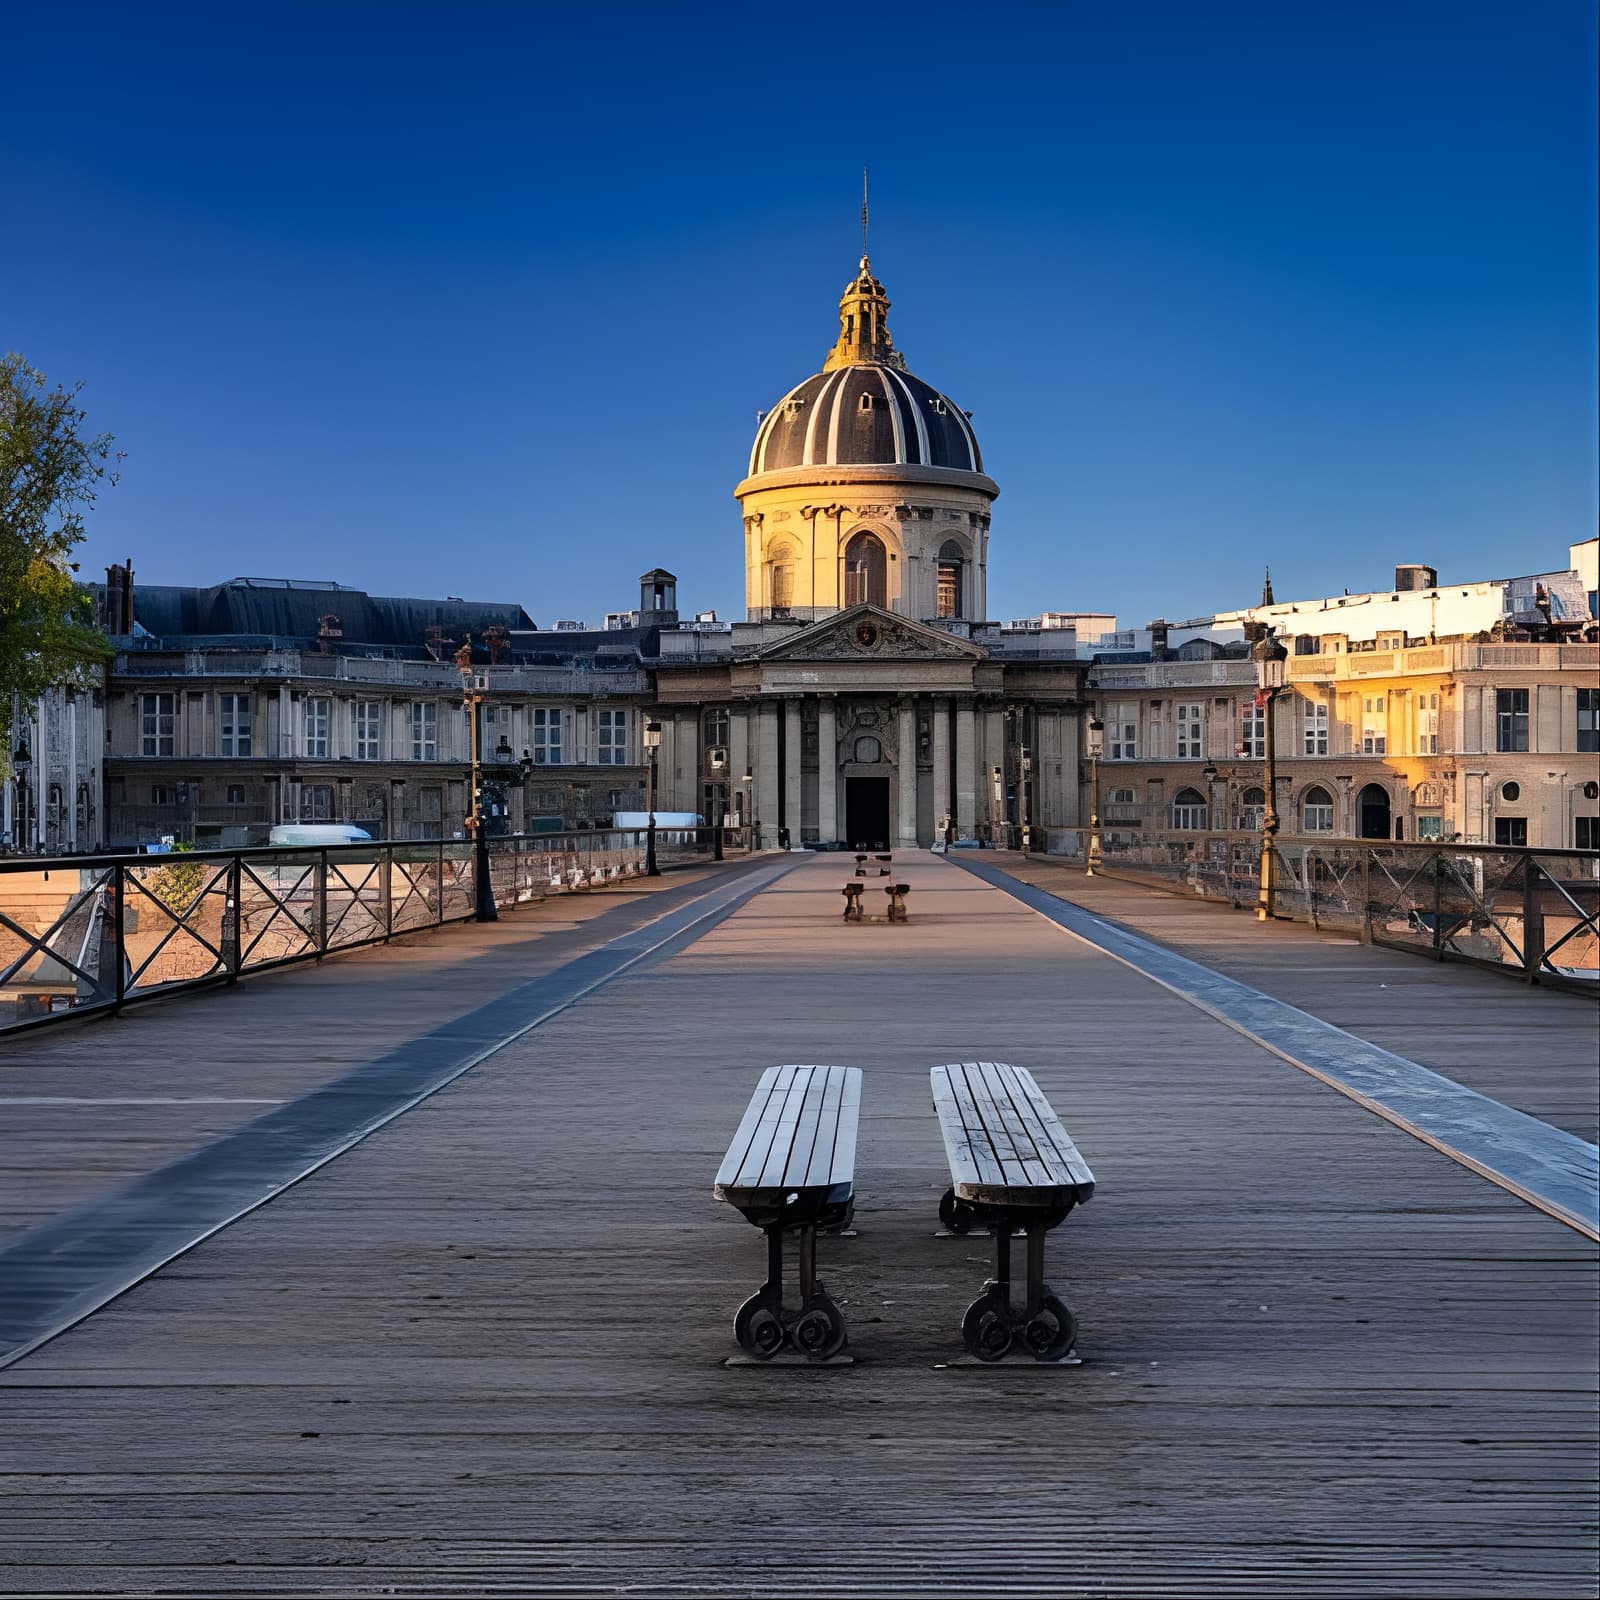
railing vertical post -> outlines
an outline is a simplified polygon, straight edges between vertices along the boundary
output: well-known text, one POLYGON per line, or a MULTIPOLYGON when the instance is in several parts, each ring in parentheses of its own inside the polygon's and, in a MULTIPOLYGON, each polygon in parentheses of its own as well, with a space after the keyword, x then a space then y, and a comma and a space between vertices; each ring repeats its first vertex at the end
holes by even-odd
POLYGON ((242 860, 236 853, 230 860, 227 872, 227 905, 223 934, 223 955, 230 982, 236 982, 241 969, 242 957, 241 919, 242 915, 242 860))
POLYGON ((1541 870, 1536 859, 1530 855, 1524 858, 1523 893, 1523 969, 1526 980, 1531 984, 1538 984, 1544 945, 1541 908, 1539 902, 1538 881, 1541 870))
POLYGON ((393 849, 391 845, 385 844, 380 846, 379 866, 379 878, 383 909, 383 937, 386 942, 393 937, 393 849))
POLYGON ((444 919, 445 884, 444 863, 446 857, 445 844, 442 835, 438 842, 437 865, 435 881, 435 926, 442 926, 444 919))
POLYGON ((1433 856, 1433 918, 1432 937, 1434 959, 1443 962, 1442 912, 1442 893, 1443 861, 1442 852, 1434 851, 1433 856))
POLYGON ((328 933, 327 910, 327 887, 328 865, 327 850, 319 850, 315 898, 316 920, 316 943, 319 960, 326 952, 328 933))
POLYGON ((1370 944, 1372 939, 1371 874, 1372 845, 1361 845, 1361 893, 1362 899, 1361 938, 1363 943, 1370 944))
POLYGON ((114 870, 113 886, 114 942, 114 1003, 119 1008, 126 999, 128 966, 125 931, 125 906, 126 900, 125 881, 126 865, 118 864, 114 870))

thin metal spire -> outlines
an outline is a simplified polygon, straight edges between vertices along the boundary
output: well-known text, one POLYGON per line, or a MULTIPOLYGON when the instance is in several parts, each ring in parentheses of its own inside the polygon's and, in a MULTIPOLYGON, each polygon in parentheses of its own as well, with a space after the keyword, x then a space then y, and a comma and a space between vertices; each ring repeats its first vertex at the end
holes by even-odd
POLYGON ((869 214, 868 191, 868 169, 864 165, 863 172, 863 197, 861 211, 861 221, 863 248, 862 253, 864 261, 868 256, 868 236, 869 214))

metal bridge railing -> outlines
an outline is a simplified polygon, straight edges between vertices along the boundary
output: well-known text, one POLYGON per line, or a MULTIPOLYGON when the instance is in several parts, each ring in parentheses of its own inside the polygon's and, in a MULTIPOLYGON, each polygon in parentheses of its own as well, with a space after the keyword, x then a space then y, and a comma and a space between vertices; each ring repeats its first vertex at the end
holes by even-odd
MULTIPOLYGON (((69 1017, 79 1017, 359 946, 473 916, 475 898, 473 847, 467 839, 147 854, 0 859, 0 1033, 69 1017)), ((556 894, 596 888, 644 874, 647 829, 504 836, 490 839, 490 872, 497 905, 506 907, 556 894)), ((664 867, 709 861, 714 852, 712 829, 657 830, 657 862, 664 867)), ((744 831, 731 827, 722 833, 725 852, 745 849, 744 831)))
MULTIPOLYGON (((1277 839, 1275 915, 1353 933, 1368 942, 1519 975, 1529 982, 1600 996, 1600 852, 1513 848, 1428 841, 1394 842, 1302 836, 1277 839)), ((1100 830, 1095 871, 1253 909, 1259 895, 1261 834, 1252 832, 1104 829, 1100 830)), ((1087 862, 1090 829, 1050 829, 1049 854, 1087 862)))

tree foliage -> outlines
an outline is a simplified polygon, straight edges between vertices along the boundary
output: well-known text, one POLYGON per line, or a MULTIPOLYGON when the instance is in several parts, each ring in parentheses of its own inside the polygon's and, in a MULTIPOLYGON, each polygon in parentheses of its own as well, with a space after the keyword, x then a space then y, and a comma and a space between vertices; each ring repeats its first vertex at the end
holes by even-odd
POLYGON ((14 352, 0 359, 0 738, 0 771, 10 758, 13 693, 32 699, 52 684, 74 681, 113 653, 94 623, 92 601, 72 577, 77 568, 70 555, 85 534, 85 518, 103 485, 117 482, 111 434, 88 435, 78 397, 82 386, 49 388, 43 375, 14 352))

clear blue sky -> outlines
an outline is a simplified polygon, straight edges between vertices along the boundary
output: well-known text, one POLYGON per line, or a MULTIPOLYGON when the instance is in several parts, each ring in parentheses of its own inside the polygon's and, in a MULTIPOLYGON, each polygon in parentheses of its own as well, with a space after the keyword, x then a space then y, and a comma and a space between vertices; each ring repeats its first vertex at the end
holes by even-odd
POLYGON ((873 261, 895 304, 890 323, 912 369, 971 409, 1000 496, 993 525, 989 612, 1002 619, 1047 607, 1113 609, 1131 624, 1250 602, 1269 556, 1279 597, 1385 586, 1394 561, 1425 561, 1458 578, 1558 567, 1596 524, 1595 9, 1589 0, 1401 0, 802 7, 524 4, 230 4, 13 7, 6 20, 6 118, 0 130, 0 340, 61 381, 86 380, 91 419, 129 452, 122 482, 94 515, 84 571, 130 554, 143 581, 205 583, 240 574, 331 578, 377 592, 519 599, 541 624, 634 604, 636 573, 659 563, 680 574, 682 603, 742 615, 741 529, 733 500, 758 412, 821 363, 856 255, 859 168, 873 167, 873 261))

